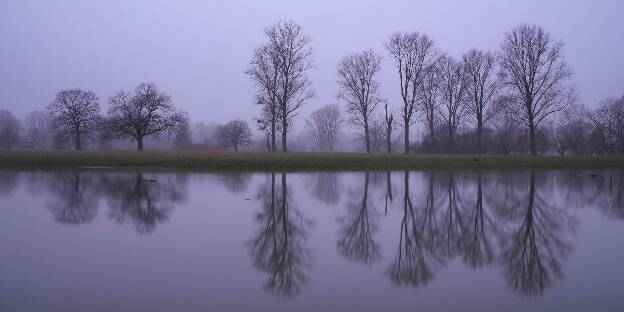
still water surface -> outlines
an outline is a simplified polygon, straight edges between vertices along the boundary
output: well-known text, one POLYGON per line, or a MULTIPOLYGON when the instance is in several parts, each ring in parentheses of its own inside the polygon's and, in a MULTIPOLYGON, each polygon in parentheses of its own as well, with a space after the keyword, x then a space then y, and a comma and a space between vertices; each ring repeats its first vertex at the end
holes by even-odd
POLYGON ((292 311, 444 311, 624 311, 624 172, 518 171, 472 171, 313 173, 237 173, 219 174, 197 173, 68 171, 58 172, 0 172, 0 311, 215 311, 219 310, 292 311))

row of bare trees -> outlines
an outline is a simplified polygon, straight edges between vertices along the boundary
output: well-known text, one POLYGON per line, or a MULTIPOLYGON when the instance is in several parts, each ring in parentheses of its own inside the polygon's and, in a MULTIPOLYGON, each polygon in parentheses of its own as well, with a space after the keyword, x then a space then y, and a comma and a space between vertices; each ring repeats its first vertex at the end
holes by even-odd
MULTIPOLYGON (((493 120, 513 117, 513 123, 525 127, 530 154, 537 155, 540 127, 576 100, 571 80, 572 72, 565 60, 562 51, 564 44, 540 27, 532 25, 520 25, 507 32, 498 52, 473 49, 458 59, 440 51, 432 38, 420 32, 395 32, 384 45, 398 73, 401 104, 398 108, 403 134, 404 152, 409 153, 414 149, 410 141, 410 128, 421 125, 425 130, 422 142, 434 151, 457 152, 456 143, 459 134, 469 128, 476 135, 476 153, 488 152, 484 145, 484 132, 493 127, 493 120), (441 140, 447 141, 443 149, 437 142, 441 140)), ((267 42, 255 51, 247 73, 257 86, 257 103, 263 107, 259 125, 270 139, 272 152, 277 149, 275 144, 276 134, 281 131, 282 151, 286 151, 286 136, 298 109, 314 95, 307 73, 312 67, 310 39, 301 26, 291 21, 282 21, 266 29, 267 42)), ((392 151, 393 113, 379 91, 379 83, 376 76, 381 71, 382 56, 369 49, 343 58, 337 65, 338 100, 345 105, 349 120, 361 130, 366 152, 375 151, 376 141, 385 142, 387 153, 392 151), (375 115, 383 103, 385 114, 375 115)), ((328 137, 335 139, 336 129, 343 125, 339 110, 328 106, 316 111, 308 121, 309 127, 321 151, 331 151, 334 142, 327 142, 328 137)))
POLYGON ((188 118, 185 112, 176 110, 169 94, 161 91, 152 83, 140 83, 133 92, 120 91, 109 99, 110 106, 106 117, 100 114, 100 106, 98 97, 92 92, 79 89, 64 90, 57 93, 54 99, 47 107, 47 111, 36 111, 29 113, 23 123, 22 132, 16 118, 9 111, 0 111, 0 117, 2 126, 0 143, 7 148, 13 148, 21 140, 30 148, 42 147, 46 141, 53 141, 53 147, 61 148, 70 142, 75 150, 81 150, 86 142, 105 142, 114 139, 128 139, 137 142, 137 150, 144 150, 144 138, 157 137, 162 133, 176 134, 176 141, 182 141, 181 135, 188 135, 188 118))
MULTIPOLYGON (((380 93, 380 84, 377 77, 382 65, 382 56, 371 49, 346 56, 337 63, 337 104, 323 106, 311 114, 306 124, 318 150, 333 152, 346 120, 356 126, 367 153, 393 150, 396 113, 403 138, 404 152, 499 153, 525 153, 533 155, 549 152, 583 154, 624 153, 624 104, 622 99, 608 99, 595 110, 589 110, 578 104, 571 79, 572 72, 563 55, 564 44, 542 28, 534 25, 519 25, 506 33, 498 51, 471 50, 457 58, 442 52, 430 36, 417 32, 396 32, 383 44, 398 74, 400 101, 393 109, 380 93), (418 143, 410 142, 413 127, 424 130, 418 143)), ((9 149, 22 142, 29 147, 39 147, 44 140, 54 141, 57 148, 71 141, 75 149, 82 149, 85 142, 97 140, 128 139, 137 142, 137 150, 143 150, 145 137, 157 137, 163 133, 174 134, 179 146, 190 145, 190 128, 186 114, 175 109, 170 95, 161 91, 152 83, 142 83, 132 92, 122 91, 110 98, 107 116, 100 115, 99 99, 93 92, 76 89, 60 91, 46 112, 31 112, 21 124, 10 112, 0 111, 0 144, 9 149)), ((288 151, 287 140, 301 107, 315 97, 309 74, 313 67, 311 40, 300 24, 287 20, 269 26, 264 32, 267 41, 255 50, 246 73, 256 86, 256 102, 262 109, 256 124, 266 139, 267 151, 278 151, 277 140, 281 138, 281 151, 288 151)), ((245 121, 235 120, 218 128, 215 138, 221 147, 237 149, 251 143, 251 131, 245 121)))

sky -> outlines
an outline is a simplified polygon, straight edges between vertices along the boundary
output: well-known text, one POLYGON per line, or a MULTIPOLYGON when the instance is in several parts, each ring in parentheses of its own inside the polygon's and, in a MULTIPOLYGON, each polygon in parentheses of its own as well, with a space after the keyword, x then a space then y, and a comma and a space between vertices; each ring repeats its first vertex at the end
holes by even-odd
POLYGON ((400 104, 399 83, 394 64, 382 46, 394 31, 420 31, 433 38, 440 50, 456 57, 473 48, 497 51, 506 31, 522 23, 539 24, 565 44, 564 54, 573 71, 580 101, 591 108, 604 98, 624 95, 624 28, 621 24, 624 0, 580 0, 515 0, 413 1, 390 0, 378 1, 356 0, 333 1, 317 0, 210 1, 54 0, 0 0, 0 109, 8 109, 21 118, 30 111, 44 109, 59 90, 80 88, 97 93, 103 114, 107 111, 109 98, 118 90, 133 90, 140 81, 153 82, 172 96, 176 106, 188 112, 194 122, 225 122, 237 117, 250 121, 259 115, 259 108, 254 103, 255 88, 245 73, 254 49, 265 41, 263 29, 283 19, 291 19, 301 24, 311 37, 315 68, 309 73, 317 96, 304 106, 296 122, 300 128, 309 112, 327 104, 337 103, 336 65, 342 57, 370 48, 383 55, 382 71, 378 75, 382 96, 396 109, 400 104))

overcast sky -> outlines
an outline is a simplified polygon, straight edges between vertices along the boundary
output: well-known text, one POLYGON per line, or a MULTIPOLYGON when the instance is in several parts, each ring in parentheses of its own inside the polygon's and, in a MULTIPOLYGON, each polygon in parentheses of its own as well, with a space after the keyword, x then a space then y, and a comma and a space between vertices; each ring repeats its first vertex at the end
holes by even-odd
POLYGON ((91 90, 99 96, 103 114, 108 108, 108 98, 120 89, 132 89, 141 81, 151 81, 173 96, 176 105, 189 112, 193 121, 220 122, 235 118, 250 120, 258 115, 259 109, 253 104, 255 89, 245 74, 253 49, 265 41, 262 29, 282 19, 291 19, 301 24, 311 37, 316 68, 310 73, 318 97, 308 103, 298 122, 312 110, 325 104, 336 102, 336 63, 345 55, 372 48, 384 56, 383 69, 379 76, 382 94, 396 108, 399 104, 398 76, 382 44, 393 31, 423 31, 434 39, 441 50, 458 57, 471 48, 497 50, 505 31, 521 23, 540 24, 556 38, 566 43, 564 54, 575 74, 574 78, 581 101, 590 107, 606 97, 618 96, 624 93, 624 27, 622 20, 624 0, 552 0, 396 1, 384 0, 312 1, 292 0, 208 1, 50 0, 0 0, 0 108, 10 110, 22 118, 28 111, 43 109, 59 90, 73 88, 91 90))

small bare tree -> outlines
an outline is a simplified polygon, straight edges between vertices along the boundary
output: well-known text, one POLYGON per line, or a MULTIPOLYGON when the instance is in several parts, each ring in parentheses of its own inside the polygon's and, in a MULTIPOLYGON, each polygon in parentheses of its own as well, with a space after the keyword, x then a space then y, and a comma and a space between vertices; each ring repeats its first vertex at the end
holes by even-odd
POLYGON ((309 100, 314 97, 311 80, 307 76, 309 71, 313 68, 312 51, 310 47, 311 38, 303 30, 302 26, 287 19, 269 27, 264 31, 269 43, 257 50, 247 73, 261 90, 258 103, 264 106, 263 113, 277 119, 281 131, 282 151, 287 153, 287 134, 300 108, 309 100))
POLYGON ((64 139, 73 138, 75 150, 81 150, 83 141, 87 139, 92 139, 98 129, 101 119, 99 112, 100 108, 98 103, 98 99, 94 93, 89 91, 84 91, 80 89, 74 89, 60 91, 56 96, 53 102, 49 104, 47 109, 53 117, 53 123, 58 136, 62 136, 64 139))
POLYGON ((474 49, 463 55, 463 62, 466 78, 466 103, 467 109, 476 127, 477 133, 477 150, 479 154, 483 152, 482 141, 482 134, 484 125, 493 117, 494 113, 491 105, 499 88, 499 82, 495 76, 496 57, 492 52, 488 52, 474 49))
POLYGON ((0 110, 0 145, 7 149, 13 148, 19 141, 19 122, 10 111, 4 110, 0 110))
POLYGON ((375 78, 381 67, 381 57, 370 49, 363 52, 347 56, 340 61, 337 68, 339 89, 338 98, 346 103, 347 110, 350 114, 352 122, 362 127, 364 132, 364 139, 367 153, 371 152, 370 142, 369 125, 371 117, 377 105, 383 101, 379 93, 379 85, 375 78))
POLYGON ((247 122, 242 120, 233 120, 218 128, 216 133, 217 139, 221 146, 228 148, 232 148, 233 147, 235 151, 238 151, 240 147, 248 145, 251 141, 251 133, 250 128, 247 122))
POLYGON ((449 56, 444 56, 439 60, 440 76, 440 93, 443 104, 439 108, 440 115, 445 124, 448 146, 450 152, 454 152, 454 140, 461 122, 465 114, 464 98, 466 93, 466 82, 464 70, 462 64, 449 56))
POLYGON ((552 125, 550 141, 554 150, 561 155, 568 153, 580 155, 589 153, 591 144, 590 140, 590 136, 592 128, 588 117, 588 113, 585 107, 579 104, 574 104, 565 108, 552 125))
POLYGON ((343 121, 339 107, 335 104, 327 105, 317 110, 312 113, 310 119, 307 120, 307 125, 319 150, 325 152, 333 152, 335 149, 335 143, 343 124, 343 121))
POLYGON ((533 25, 521 25, 506 33, 505 38, 501 46, 500 77, 503 84, 509 88, 522 100, 517 108, 518 113, 522 113, 522 121, 529 129, 531 155, 537 155, 536 142, 536 130, 542 121, 552 114, 561 110, 570 102, 574 100, 572 89, 567 84, 572 73, 564 59, 562 52, 564 44, 559 41, 554 41, 550 33, 546 32, 542 27, 533 25))
POLYGON ((401 97, 403 101, 403 106, 401 110, 404 130, 404 136, 405 154, 409 153, 409 139, 410 127, 415 121, 414 115, 417 110, 417 92, 421 85, 424 78, 432 69, 438 57, 434 42, 427 35, 416 32, 405 33, 395 32, 385 46, 394 60, 399 73, 401 97))
POLYGON ((142 151, 144 147, 143 142, 145 137, 157 136, 164 132, 174 134, 178 128, 178 124, 184 121, 187 118, 183 112, 176 111, 171 101, 171 96, 159 90, 155 84, 151 83, 140 83, 132 94, 126 91, 120 91, 110 99, 111 106, 108 112, 107 130, 113 138, 129 138, 137 143, 137 150, 142 151))
POLYGON ((46 143, 46 142, 50 137, 51 123, 50 116, 47 112, 43 111, 30 111, 24 120, 23 126, 24 128, 24 139, 26 143, 29 147, 33 149, 39 147, 43 147, 46 143))

